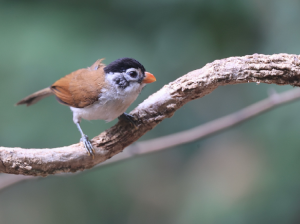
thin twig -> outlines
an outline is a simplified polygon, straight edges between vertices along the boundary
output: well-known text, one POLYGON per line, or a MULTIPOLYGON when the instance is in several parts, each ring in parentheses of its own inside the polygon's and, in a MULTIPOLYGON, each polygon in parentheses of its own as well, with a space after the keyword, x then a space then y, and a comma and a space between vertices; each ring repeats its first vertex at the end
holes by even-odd
POLYGON ((1 174, 0 177, 0 191, 1 191, 11 186, 26 180, 33 179, 35 179, 39 177, 29 176, 20 175, 6 174, 1 174))
POLYGON ((227 129, 246 121, 251 118, 275 108, 291 102, 300 99, 300 89, 296 88, 282 93, 274 93, 267 98, 244 108, 238 111, 228 115, 203 124, 191 129, 177 133, 153 139, 135 143, 126 148, 122 154, 114 159, 114 158, 103 163, 98 165, 99 166, 131 158, 138 155, 142 155, 159 151, 169 148, 199 140, 227 129))

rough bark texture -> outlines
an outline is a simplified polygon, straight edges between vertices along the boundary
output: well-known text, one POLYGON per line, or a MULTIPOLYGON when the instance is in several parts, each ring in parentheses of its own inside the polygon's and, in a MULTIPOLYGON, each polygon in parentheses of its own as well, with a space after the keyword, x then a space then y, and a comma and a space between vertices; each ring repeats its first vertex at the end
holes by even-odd
POLYGON ((33 149, 11 148, 0 147, 0 172, 7 173, 40 176, 64 172, 74 172, 90 168, 108 159, 122 151, 124 148, 137 140, 148 131, 152 129, 164 119, 172 116, 175 111, 191 100, 202 97, 211 92, 220 85, 237 84, 251 82, 284 85, 300 86, 300 64, 298 55, 281 54, 273 55, 263 55, 256 54, 242 57, 232 57, 212 62, 200 69, 191 72, 166 85, 160 90, 152 95, 130 113, 137 118, 137 129, 133 128, 130 124, 123 121, 118 122, 116 125, 97 136, 91 141, 96 149, 96 153, 95 160, 88 156, 80 143, 66 147, 51 149, 33 149))

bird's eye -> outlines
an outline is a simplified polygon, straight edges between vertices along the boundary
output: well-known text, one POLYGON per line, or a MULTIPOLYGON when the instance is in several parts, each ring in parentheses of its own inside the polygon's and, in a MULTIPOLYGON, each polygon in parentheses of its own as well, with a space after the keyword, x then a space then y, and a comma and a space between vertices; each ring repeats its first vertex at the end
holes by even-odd
POLYGON ((129 72, 130 77, 132 78, 136 78, 138 74, 137 73, 136 71, 133 71, 129 72))

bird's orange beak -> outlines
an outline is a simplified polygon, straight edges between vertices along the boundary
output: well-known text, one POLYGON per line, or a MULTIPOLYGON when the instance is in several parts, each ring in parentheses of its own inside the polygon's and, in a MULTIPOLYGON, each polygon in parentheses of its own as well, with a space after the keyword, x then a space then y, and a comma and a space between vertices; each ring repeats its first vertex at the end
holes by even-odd
POLYGON ((146 83, 151 83, 156 81, 156 79, 153 74, 149 73, 150 72, 145 72, 145 77, 143 81, 141 82, 146 83))

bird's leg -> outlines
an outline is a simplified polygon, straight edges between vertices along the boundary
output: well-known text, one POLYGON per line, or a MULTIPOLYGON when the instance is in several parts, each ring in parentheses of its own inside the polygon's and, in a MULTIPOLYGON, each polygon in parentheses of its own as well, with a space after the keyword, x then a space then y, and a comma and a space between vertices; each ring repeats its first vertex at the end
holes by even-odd
POLYGON ((94 153, 95 153, 94 149, 91 143, 88 138, 88 136, 84 134, 81 128, 79 123, 76 123, 76 125, 81 135, 81 137, 80 141, 83 142, 84 146, 88 153, 88 154, 93 156, 94 158, 94 153))
POLYGON ((118 117, 119 121, 121 119, 129 121, 135 128, 136 129, 137 129, 137 125, 136 125, 134 116, 130 115, 126 113, 124 113, 118 117))

